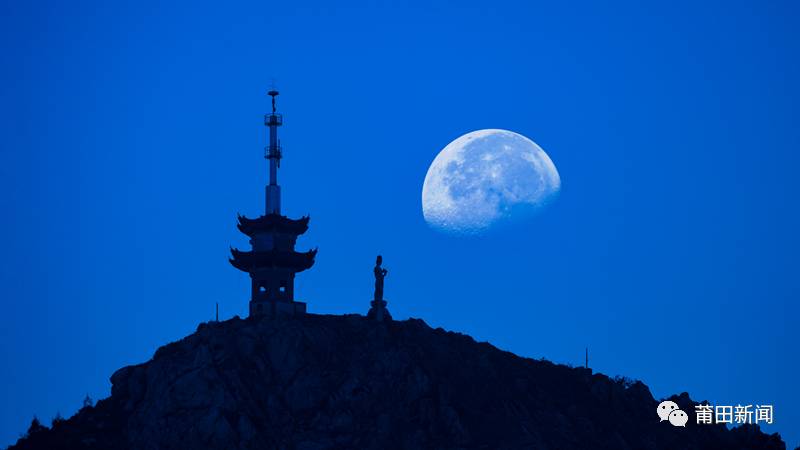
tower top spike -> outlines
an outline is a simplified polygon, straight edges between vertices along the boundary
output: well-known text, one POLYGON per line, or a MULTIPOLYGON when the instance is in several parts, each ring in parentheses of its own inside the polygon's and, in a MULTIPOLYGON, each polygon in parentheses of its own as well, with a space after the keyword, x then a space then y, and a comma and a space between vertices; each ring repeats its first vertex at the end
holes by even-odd
POLYGON ((276 98, 279 94, 279 92, 274 88, 272 88, 268 93, 268 95, 272 97, 272 112, 275 113, 276 111, 276 98))

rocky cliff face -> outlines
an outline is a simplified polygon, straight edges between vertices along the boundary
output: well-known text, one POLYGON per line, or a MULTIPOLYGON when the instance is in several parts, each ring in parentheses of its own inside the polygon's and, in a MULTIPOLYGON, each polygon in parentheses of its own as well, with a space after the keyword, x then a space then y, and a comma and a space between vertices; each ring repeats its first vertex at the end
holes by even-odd
POLYGON ((696 425, 693 404, 686 393, 672 398, 691 418, 684 429, 657 420, 657 402, 643 383, 611 380, 606 376, 547 362, 522 358, 459 334, 431 328, 419 319, 378 324, 360 316, 307 316, 286 319, 232 320, 201 325, 195 334, 160 348, 149 362, 121 369, 111 376, 113 394, 93 407, 85 408, 69 419, 20 440, 12 449, 442 449, 459 448, 482 449, 785 449, 778 435, 767 436, 753 426, 728 430, 718 425, 696 425))

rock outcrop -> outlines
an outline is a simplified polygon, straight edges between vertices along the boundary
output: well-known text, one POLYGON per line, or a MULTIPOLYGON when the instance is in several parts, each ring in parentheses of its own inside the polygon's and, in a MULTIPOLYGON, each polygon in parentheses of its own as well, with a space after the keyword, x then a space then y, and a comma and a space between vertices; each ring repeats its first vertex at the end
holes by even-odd
POLYGON ((111 396, 48 429, 40 429, 21 439, 12 449, 436 449, 706 449, 785 449, 779 435, 766 435, 753 425, 729 430, 720 425, 696 425, 693 402, 686 393, 670 398, 691 416, 685 429, 657 420, 657 402, 644 384, 593 374, 588 370, 519 357, 461 334, 430 328, 421 319, 378 323, 359 316, 331 316, 311 315, 284 319, 232 320, 201 325, 196 333, 158 349, 150 362, 123 368, 113 374, 111 396))

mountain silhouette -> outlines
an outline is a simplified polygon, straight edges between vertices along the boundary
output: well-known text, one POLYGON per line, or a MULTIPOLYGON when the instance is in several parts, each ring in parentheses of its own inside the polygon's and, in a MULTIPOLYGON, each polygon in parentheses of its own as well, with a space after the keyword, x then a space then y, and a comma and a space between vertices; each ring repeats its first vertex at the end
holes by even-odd
POLYGON ((432 328, 417 319, 379 323, 358 315, 307 315, 294 317, 238 319, 201 324, 195 333, 158 349, 150 361, 120 369, 111 376, 111 396, 50 427, 34 426, 11 449, 300 449, 615 449, 786 449, 778 434, 766 435, 753 424, 728 430, 722 425, 696 425, 693 402, 686 393, 669 398, 690 416, 686 428, 659 421, 656 411, 658 403, 644 384, 544 361, 520 357, 462 334, 432 328))

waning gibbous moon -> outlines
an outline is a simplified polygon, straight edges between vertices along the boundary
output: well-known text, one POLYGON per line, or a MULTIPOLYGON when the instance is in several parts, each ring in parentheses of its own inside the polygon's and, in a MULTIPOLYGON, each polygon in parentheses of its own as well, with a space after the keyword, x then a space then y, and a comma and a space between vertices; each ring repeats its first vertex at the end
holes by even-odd
POLYGON ((467 133, 448 144, 436 157, 429 167, 422 187, 422 208, 425 221, 435 229, 456 234, 479 234, 490 229, 493 225, 526 215, 525 211, 537 210, 555 196, 560 188, 560 176, 550 157, 536 143, 522 135, 507 130, 485 129, 467 133))

